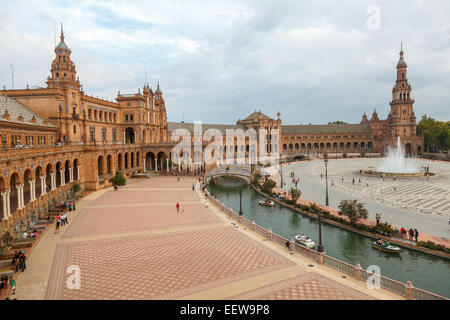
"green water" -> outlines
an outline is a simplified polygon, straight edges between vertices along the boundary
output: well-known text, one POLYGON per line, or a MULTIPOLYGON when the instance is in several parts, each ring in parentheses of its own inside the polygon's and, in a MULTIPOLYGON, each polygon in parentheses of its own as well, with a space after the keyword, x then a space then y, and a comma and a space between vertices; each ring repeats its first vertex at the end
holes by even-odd
MULTIPOLYGON (((380 251, 372 247, 373 239, 323 223, 322 228, 322 242, 327 255, 354 265, 360 263, 364 269, 371 265, 378 265, 383 276, 405 283, 409 280, 416 287, 450 298, 450 260, 403 248, 401 254, 393 254, 380 251)), ((239 188, 243 188, 242 201, 242 208, 244 216, 250 221, 254 220, 257 224, 267 228, 271 228, 273 232, 287 238, 297 233, 304 233, 314 240, 318 246, 318 221, 277 204, 275 207, 260 207, 257 202, 263 197, 239 179, 224 177, 218 179, 215 185, 208 187, 217 199, 235 211, 239 212, 239 188)))

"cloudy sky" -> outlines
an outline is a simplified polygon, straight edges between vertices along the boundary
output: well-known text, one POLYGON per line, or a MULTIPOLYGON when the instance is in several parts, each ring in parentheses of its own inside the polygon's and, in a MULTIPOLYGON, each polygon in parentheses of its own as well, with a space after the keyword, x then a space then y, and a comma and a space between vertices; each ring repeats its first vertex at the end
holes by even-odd
POLYGON ((131 93, 143 86, 146 77, 153 89, 159 79, 166 103, 169 121, 191 121, 200 120, 211 123, 235 123, 257 109, 274 118, 279 110, 284 124, 318 124, 336 120, 359 122, 363 113, 371 114, 374 108, 383 119, 388 114, 392 88, 395 80, 395 69, 402 40, 418 121, 424 113, 440 120, 450 121, 450 0, 401 0, 393 1, 371 0, 293 0, 289 1, 243 0, 117 1, 84 0, 80 1, 0 0, 0 86, 12 87, 11 68, 13 64, 15 88, 44 86, 54 54, 55 28, 59 43, 59 23, 63 21, 66 42, 70 47, 84 91, 88 94, 113 100, 119 90, 123 93, 131 93))

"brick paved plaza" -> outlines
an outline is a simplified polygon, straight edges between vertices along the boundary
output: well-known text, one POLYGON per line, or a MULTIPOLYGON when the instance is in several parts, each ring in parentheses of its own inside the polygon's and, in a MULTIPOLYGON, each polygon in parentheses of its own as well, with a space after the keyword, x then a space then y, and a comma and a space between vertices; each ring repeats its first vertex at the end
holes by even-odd
POLYGON ((157 176, 150 179, 130 180, 128 185, 116 191, 109 189, 96 192, 78 202, 77 211, 69 213, 69 224, 61 228, 60 234, 54 234, 53 229, 45 235, 29 258, 27 271, 18 276, 16 298, 21 299, 302 299, 395 299, 399 298, 383 291, 369 291, 364 284, 353 279, 344 279, 341 274, 297 255, 290 255, 286 248, 267 242, 259 236, 241 227, 233 227, 227 217, 206 202, 200 190, 192 191, 193 178, 184 178, 178 183, 174 177, 157 176), (67 266, 78 265, 81 273, 81 289, 70 289, 66 286, 67 276, 67 266), (178 200, 182 206, 178 214, 174 206, 178 200))

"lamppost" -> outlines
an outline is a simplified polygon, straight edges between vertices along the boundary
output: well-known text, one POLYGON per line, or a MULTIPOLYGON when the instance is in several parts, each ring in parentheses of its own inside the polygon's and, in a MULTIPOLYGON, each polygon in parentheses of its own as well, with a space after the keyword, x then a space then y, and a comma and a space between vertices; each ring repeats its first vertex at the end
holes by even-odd
POLYGON ((280 181, 281 185, 280 187, 283 188, 283 175, 282 168, 281 157, 280 159, 280 168, 281 174, 280 172, 281 179, 281 183, 280 181))
POLYGON ((319 228, 319 241, 318 252, 324 252, 323 245, 322 247, 322 242, 321 225, 323 214, 321 210, 318 214, 319 228))
POLYGON ((241 216, 243 215, 242 208, 242 189, 243 188, 239 189, 240 205, 239 215, 241 216))
POLYGON ((325 153, 324 160, 326 172, 325 174, 326 180, 326 195, 325 202, 326 206, 329 206, 329 203, 328 188, 327 171, 328 157, 327 153, 325 153))

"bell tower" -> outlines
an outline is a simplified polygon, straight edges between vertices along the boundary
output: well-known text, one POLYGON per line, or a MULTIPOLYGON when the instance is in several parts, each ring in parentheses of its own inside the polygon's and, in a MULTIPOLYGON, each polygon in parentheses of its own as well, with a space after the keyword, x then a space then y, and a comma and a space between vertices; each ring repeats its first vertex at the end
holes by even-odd
POLYGON ((75 89, 79 89, 80 85, 79 81, 76 77, 76 72, 75 65, 72 61, 70 57, 71 51, 65 42, 65 40, 62 23, 61 26, 60 42, 54 49, 56 56, 52 63, 51 68, 51 77, 48 77, 46 82, 49 88, 62 87, 70 87, 75 89))
POLYGON ((416 136, 416 118, 413 109, 414 100, 410 95, 412 90, 407 78, 407 65, 404 59, 404 53, 401 45, 400 57, 397 66, 397 78, 394 86, 392 90, 392 101, 390 102, 391 110, 389 116, 388 116, 391 135, 394 137, 400 136, 401 137, 411 137, 416 136))

